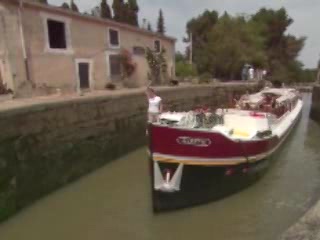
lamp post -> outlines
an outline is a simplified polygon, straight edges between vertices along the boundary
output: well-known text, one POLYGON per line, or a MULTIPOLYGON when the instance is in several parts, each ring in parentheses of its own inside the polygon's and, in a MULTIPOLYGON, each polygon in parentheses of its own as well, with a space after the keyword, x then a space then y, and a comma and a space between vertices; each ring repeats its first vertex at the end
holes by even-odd
POLYGON ((19 20, 19 28, 21 40, 21 43, 23 55, 25 67, 26 73, 26 78, 29 82, 30 80, 30 74, 29 69, 28 58, 26 48, 25 38, 23 26, 22 12, 23 8, 23 0, 19 0, 18 16, 19 20))
POLYGON ((192 61, 193 57, 193 36, 192 32, 190 32, 189 37, 190 41, 189 52, 189 62, 191 66, 193 63, 193 59, 192 61))

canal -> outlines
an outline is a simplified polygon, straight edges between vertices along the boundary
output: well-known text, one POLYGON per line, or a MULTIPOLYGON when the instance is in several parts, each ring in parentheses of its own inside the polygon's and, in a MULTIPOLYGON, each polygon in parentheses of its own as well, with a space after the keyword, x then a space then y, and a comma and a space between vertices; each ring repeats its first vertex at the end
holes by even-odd
POLYGON ((320 127, 309 118, 311 95, 305 95, 304 99, 306 103, 301 120, 296 128, 283 147, 274 155, 271 167, 265 176, 253 186, 222 200, 198 207, 159 215, 154 215, 151 210, 150 193, 146 148, 142 148, 110 164, 77 182, 66 187, 37 202, 0 226, 0 240, 83 240, 128 239, 132 240, 195 239, 207 240, 218 239, 274 240, 303 214, 320 196, 320 158, 318 154, 320 146, 320 127))

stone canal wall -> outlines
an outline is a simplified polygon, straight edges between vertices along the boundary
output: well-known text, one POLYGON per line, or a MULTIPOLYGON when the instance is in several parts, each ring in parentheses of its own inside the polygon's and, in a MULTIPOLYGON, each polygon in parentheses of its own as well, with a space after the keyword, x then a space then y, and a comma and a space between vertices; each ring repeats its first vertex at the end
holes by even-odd
POLYGON ((320 200, 316 205, 309 210, 300 220, 281 236, 280 240, 316 240, 320 239, 320 200))
MULTIPOLYGON (((0 104, 0 220, 4 220, 18 210, 30 204, 41 197, 66 184, 100 167, 118 157, 145 144, 145 128, 147 104, 143 89, 137 90, 96 93, 92 93, 85 96, 61 97, 31 100, 17 100, 0 104)), ((202 104, 216 106, 226 103, 231 93, 243 93, 247 90, 254 91, 259 89, 259 85, 246 83, 240 84, 230 83, 223 84, 176 87, 172 88, 164 87, 157 89, 159 95, 163 98, 166 108, 172 110, 186 110, 202 104)))
MULTIPOLYGON (((320 199, 301 219, 287 230, 279 239, 282 240, 315 240, 320 239, 320 199)), ((313 85, 312 92, 312 99, 311 114, 311 118, 320 124, 320 85, 313 85)))
POLYGON ((311 115, 312 119, 313 119, 320 123, 320 85, 316 85, 313 87, 312 96, 312 100, 311 115))

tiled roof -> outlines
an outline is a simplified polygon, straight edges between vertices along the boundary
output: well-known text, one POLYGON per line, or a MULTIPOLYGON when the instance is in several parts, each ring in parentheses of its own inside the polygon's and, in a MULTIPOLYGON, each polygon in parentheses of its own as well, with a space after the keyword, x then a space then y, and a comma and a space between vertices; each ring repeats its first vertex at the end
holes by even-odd
POLYGON ((133 26, 128 24, 122 23, 117 22, 113 20, 105 19, 88 15, 86 15, 72 11, 67 9, 63 9, 63 8, 50 5, 40 4, 42 3, 31 2, 26 0, 3 0, 5 1, 18 4, 21 1, 22 1, 24 7, 34 8, 43 11, 51 12, 57 14, 68 16, 74 18, 80 18, 83 20, 88 21, 95 22, 98 24, 106 24, 106 25, 115 27, 128 30, 129 31, 137 32, 145 35, 152 36, 162 39, 170 41, 176 41, 176 38, 171 37, 157 33, 149 31, 148 30, 133 26))

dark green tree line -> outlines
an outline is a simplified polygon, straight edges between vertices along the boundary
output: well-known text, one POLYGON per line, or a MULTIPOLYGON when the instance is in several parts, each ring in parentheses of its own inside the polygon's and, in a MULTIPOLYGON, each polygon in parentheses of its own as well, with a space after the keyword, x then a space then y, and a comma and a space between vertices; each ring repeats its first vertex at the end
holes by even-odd
POLYGON ((161 8, 159 11, 159 15, 157 25, 157 32, 161 34, 165 34, 165 29, 164 18, 163 13, 161 8))
POLYGON ((61 8, 68 9, 70 9, 70 7, 68 3, 64 2, 61 6, 61 8))
POLYGON ((112 7, 114 15, 113 19, 116 21, 129 24, 134 26, 138 26, 138 16, 139 8, 138 4, 136 0, 128 0, 128 2, 126 2, 123 0, 114 0, 113 3, 112 7))
POLYGON ((71 10, 75 12, 79 12, 79 8, 78 7, 75 3, 74 0, 71 0, 70 7, 71 10))
POLYGON ((112 18, 111 11, 109 4, 108 5, 107 0, 101 0, 100 7, 100 16, 101 18, 110 19, 112 18))

